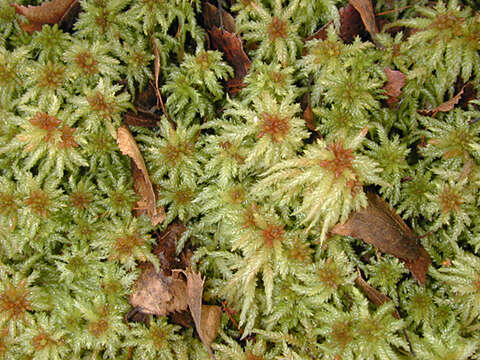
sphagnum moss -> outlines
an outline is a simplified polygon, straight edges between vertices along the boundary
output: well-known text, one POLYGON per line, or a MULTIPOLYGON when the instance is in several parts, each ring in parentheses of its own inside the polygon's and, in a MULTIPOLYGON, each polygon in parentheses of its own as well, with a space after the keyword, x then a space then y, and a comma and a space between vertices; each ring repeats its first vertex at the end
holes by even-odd
MULTIPOLYGON (((8 0, 0 1, 0 359, 208 359, 208 355, 192 328, 181 327, 165 316, 152 319, 149 324, 124 322, 133 282, 138 276, 137 263, 147 260, 160 265, 153 252, 154 232, 165 230, 173 221, 183 221, 187 230, 177 245, 179 253, 187 241, 192 250, 191 265, 206 277, 204 302, 224 306, 225 313, 212 348, 217 359, 410 359, 413 353, 420 359, 480 359, 480 295, 480 142, 479 101, 474 99, 480 88, 480 21, 471 1, 375 1, 375 11, 388 23, 372 43, 365 32, 349 43, 343 41, 341 0, 241 0, 229 6, 252 63, 242 89, 234 98, 225 91, 225 83, 235 72, 221 52, 211 50, 201 16, 200 0, 84 0, 72 31, 66 33, 56 23, 31 34, 23 31, 8 0), (380 194, 412 227, 433 261, 424 288, 414 281, 402 262, 389 255, 380 256, 373 247, 349 237, 328 237, 328 229, 366 204, 365 187, 380 194), (165 206, 166 220, 155 229, 147 217, 133 217, 138 198, 134 191, 130 160, 121 154, 114 140, 123 115, 154 78, 154 43, 159 53, 159 86, 167 112, 155 128, 132 127, 158 195, 158 205, 165 206), (370 284, 393 300, 380 306, 371 304, 354 282, 358 267, 370 284), (403 72, 406 80, 396 103, 388 108, 385 68, 403 72), (435 109, 463 89, 466 95, 446 111, 431 115, 423 109, 435 109), (308 130, 301 113, 307 105, 312 107, 315 134, 308 130), (327 31, 317 39, 303 41, 330 21, 327 31)), ((20 1, 24 5, 41 3, 20 1)))

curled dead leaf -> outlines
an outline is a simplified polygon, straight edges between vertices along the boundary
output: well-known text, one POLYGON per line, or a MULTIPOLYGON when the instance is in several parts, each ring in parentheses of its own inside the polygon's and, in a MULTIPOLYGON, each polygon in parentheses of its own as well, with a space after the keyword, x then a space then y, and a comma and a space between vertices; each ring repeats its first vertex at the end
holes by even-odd
POLYGON ((29 20, 28 24, 20 22, 20 25, 24 31, 31 33, 41 30, 42 26, 45 24, 54 24, 59 23, 69 10, 69 9, 73 8, 77 0, 53 0, 48 2, 45 2, 38 6, 27 6, 27 7, 13 3, 11 4, 15 9, 17 14, 23 15, 29 20))
POLYGON ((349 2, 358 12, 366 29, 370 34, 373 38, 378 32, 378 28, 376 23, 374 10, 371 0, 350 0, 349 2))
POLYGON ((130 297, 130 304, 145 314, 151 314, 164 316, 172 312, 185 310, 187 309, 186 282, 178 273, 174 273, 170 276, 166 276, 161 272, 157 272, 151 263, 145 263, 140 266, 142 271, 134 286, 134 290, 130 297))
POLYGON ((202 8, 202 14, 205 25, 207 29, 211 29, 215 26, 216 27, 221 28, 221 23, 225 30, 231 33, 236 33, 236 26, 235 21, 232 15, 223 9, 220 12, 217 7, 212 4, 208 2, 204 2, 202 8))
MULTIPOLYGON (((340 8, 339 11, 340 22, 339 37, 346 43, 352 43, 357 35, 361 35, 365 31, 365 27, 361 17, 359 13, 352 4, 348 4, 345 6, 340 8)), ((304 40, 307 41, 314 39, 318 39, 325 40, 327 37, 327 32, 333 21, 329 21, 320 29, 316 32, 304 40)))
POLYGON ((348 4, 344 7, 340 8, 339 12, 340 16, 340 32, 339 37, 346 43, 352 43, 357 35, 359 35, 363 32, 365 28, 363 24, 359 12, 350 4, 348 4))
MULTIPOLYGON (((362 290, 371 302, 377 306, 379 306, 392 300, 391 298, 384 294, 379 291, 373 287, 366 281, 363 278, 359 270, 357 268, 358 272, 358 276, 355 280, 356 285, 362 290)), ((400 316, 397 310, 395 310, 394 316, 399 319, 400 316)))
POLYGON ((454 97, 433 109, 422 109, 416 111, 421 115, 433 117, 439 112, 447 112, 453 109, 456 104, 460 101, 464 91, 466 85, 464 85, 461 89, 454 97))
MULTIPOLYGON (((153 252, 159 258, 160 264, 165 275, 170 275, 172 269, 185 269, 187 264, 182 261, 186 259, 177 259, 176 250, 177 243, 184 232, 185 232, 186 228, 182 223, 174 222, 167 227, 163 232, 158 235, 157 245, 154 247, 153 252)), ((185 252, 189 250, 185 247, 181 255, 185 255, 185 252)))
POLYGON ((153 113, 143 112, 140 111, 136 113, 132 111, 127 111, 124 116, 124 122, 129 125, 133 126, 137 126, 149 128, 158 126, 157 122, 159 122, 161 118, 153 113))
MULTIPOLYGON (((202 299, 204 280, 200 273, 196 273, 189 269, 186 271, 181 271, 185 274, 187 281, 187 302, 198 334, 202 342, 206 347, 211 358, 216 359, 210 347, 210 343, 214 340, 209 341, 213 335, 211 329, 207 329, 201 326, 203 325, 207 325, 207 319, 202 323, 202 299)), ((208 325, 214 320, 215 314, 211 314, 207 314, 206 317, 213 317, 213 319, 208 320, 208 325)), ((207 310, 212 311, 216 312, 216 310, 207 310)))
POLYGON ((129 156, 132 161, 132 168, 134 180, 134 188, 141 198, 137 204, 141 209, 145 209, 152 222, 152 225, 155 226, 162 222, 166 217, 163 207, 156 207, 156 196, 143 158, 137 144, 130 131, 126 125, 122 125, 117 132, 117 143, 122 154, 129 156))
POLYGON ((402 71, 392 70, 388 67, 384 69, 387 78, 387 82, 384 86, 385 93, 388 97, 386 101, 389 107, 393 107, 393 105, 399 101, 398 98, 401 94, 401 90, 405 84, 406 75, 401 72, 402 71))
POLYGON ((207 345, 210 345, 214 341, 217 336, 220 325, 222 314, 221 307, 214 305, 202 305, 201 326, 202 330, 204 334, 204 339, 207 345))
POLYGON ((236 94, 243 86, 243 79, 246 75, 251 65, 251 62, 244 50, 240 36, 214 26, 209 32, 213 48, 214 48, 223 52, 225 56, 225 60, 234 68, 235 77, 229 80, 230 84, 228 87, 231 95, 232 93, 231 88, 236 94))
POLYGON ((359 211, 352 213, 347 221, 343 224, 338 224, 333 227, 330 232, 335 234, 359 238, 366 242, 375 246, 381 251, 392 255, 402 260, 420 284, 424 285, 429 265, 431 261, 425 250, 418 242, 417 237, 399 215, 395 213, 382 198, 375 194, 371 193, 367 193, 368 203, 367 207, 359 211))

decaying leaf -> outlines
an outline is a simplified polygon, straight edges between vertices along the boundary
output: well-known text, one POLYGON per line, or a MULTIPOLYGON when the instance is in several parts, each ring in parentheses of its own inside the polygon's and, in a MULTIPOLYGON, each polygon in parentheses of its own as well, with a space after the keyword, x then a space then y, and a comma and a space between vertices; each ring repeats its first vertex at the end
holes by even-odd
POLYGON ((134 105, 137 110, 139 109, 143 112, 153 112, 156 108, 157 98, 153 83, 149 82, 143 91, 138 94, 134 102, 134 105))
MULTIPOLYGON (((365 294, 370 301, 377 306, 379 306, 392 300, 391 298, 384 294, 379 291, 373 287, 366 281, 363 278, 359 269, 357 269, 358 275, 355 281, 357 285, 365 294)), ((410 352, 414 357, 415 355, 409 337, 404 328, 403 332, 409 346, 410 352)), ((397 309, 394 309, 393 316, 399 320, 401 317, 397 309)))
POLYGON ((154 127, 158 126, 158 122, 160 121, 160 117, 153 113, 137 111, 139 112, 135 113, 132 111, 127 111, 124 116, 124 122, 129 125, 135 126, 148 127, 146 128, 154 127))
POLYGON ((202 305, 201 326, 206 344, 209 345, 214 341, 217 336, 220 325, 222 315, 222 311, 221 307, 214 305, 202 305))
POLYGON ((331 233, 359 238, 366 242, 375 246, 381 251, 392 255, 405 262, 406 267, 409 269, 420 284, 424 285, 430 261, 428 254, 418 242, 416 236, 413 232, 405 223, 402 218, 395 213, 382 198, 372 193, 367 193, 368 201, 368 206, 362 210, 352 213, 348 220, 343 224, 337 224, 331 229, 331 233))
POLYGON ((143 270, 134 285, 134 291, 130 297, 130 304, 145 314, 151 314, 164 316, 172 312, 186 310, 187 308, 187 291, 185 280, 176 272, 170 276, 166 276, 161 272, 157 272, 151 263, 144 263, 139 266, 143 270))
POLYGON ((210 36, 211 43, 213 48, 223 52, 227 63, 233 67, 234 71, 235 77, 227 81, 226 86, 230 95, 234 95, 240 91, 244 86, 243 79, 248 72, 251 62, 243 48, 242 41, 239 35, 235 34, 236 29, 235 20, 229 13, 222 9, 221 13, 213 4, 205 2, 203 14, 204 22, 210 36))
POLYGON ((340 32, 339 37, 346 43, 352 43, 354 39, 357 35, 360 35, 365 28, 362 22, 359 12, 350 4, 349 4, 344 7, 340 8, 339 12, 340 18, 340 32))
MULTIPOLYGON (((358 271, 358 275, 355 281, 357 285, 365 294, 371 302, 377 306, 379 306, 392 300, 390 298, 373 287, 367 282, 363 278, 359 269, 358 271)), ((401 317, 396 309, 393 315, 398 319, 401 317)))
POLYGON ((186 228, 182 223, 174 222, 169 225, 163 232, 158 235, 157 245, 154 247, 153 252, 159 259, 162 270, 165 275, 170 275, 172 269, 184 269, 189 265, 184 263, 185 259, 180 258, 189 250, 185 247, 179 259, 176 255, 176 246, 182 234, 185 232, 186 228))
POLYGON ((246 75, 251 65, 251 62, 244 50, 240 36, 214 26, 209 32, 213 48, 214 48, 223 52, 226 60, 234 69, 235 77, 226 82, 230 94, 236 94, 244 86, 243 79, 246 75))
MULTIPOLYGON (((190 270, 186 270, 188 271, 183 271, 186 277, 187 281, 187 301, 192 317, 194 321, 197 332, 202 342, 206 347, 211 357, 215 360, 215 357, 210 347, 211 340, 209 343, 208 341, 212 335, 208 329, 208 331, 202 327, 202 299, 204 280, 202 278, 200 273, 196 273, 190 270), (207 332, 209 333, 207 336, 207 332)), ((211 314, 206 316, 212 316, 211 314)))
MULTIPOLYGON (((340 24, 339 37, 346 43, 352 43, 357 35, 361 34, 365 31, 365 27, 363 23, 359 13, 351 4, 347 4, 346 6, 339 9, 340 24)), ((327 32, 333 21, 330 21, 320 29, 310 36, 304 40, 307 41, 314 39, 318 39, 325 40, 327 37, 327 32)))
POLYGON ((459 103, 460 100, 464 91, 466 85, 464 85, 461 89, 454 97, 440 105, 430 110, 429 109, 425 109, 417 110, 419 114, 426 116, 434 117, 438 112, 447 112, 453 109, 456 104, 459 103))
POLYGON ((428 268, 431 262, 430 258, 428 254, 425 249, 421 246, 419 246, 418 253, 419 251, 418 258, 413 260, 407 259, 401 259, 404 261, 405 265, 409 270, 418 282, 422 285, 424 285, 426 280, 426 275, 428 271, 428 268))
POLYGON ((371 0, 350 0, 349 2, 358 12, 366 29, 370 34, 373 39, 378 32, 378 28, 376 23, 374 9, 371 0))
POLYGON ((313 132, 316 132, 316 125, 314 119, 314 115, 312 110, 311 101, 311 82, 314 80, 311 78, 308 86, 308 90, 304 95, 302 98, 301 103, 301 107, 303 111, 303 116, 302 116, 308 129, 313 132))
POLYGON ((163 208, 156 206, 156 196, 144 161, 137 144, 130 131, 126 125, 122 125, 117 132, 117 141, 120 151, 125 155, 129 156, 132 160, 133 167, 134 187, 137 192, 141 197, 138 203, 139 208, 145 209, 152 222, 152 225, 155 226, 162 222, 166 216, 163 208))
POLYGON ((236 26, 235 21, 232 15, 223 9, 222 9, 221 13, 217 8, 217 7, 212 4, 208 2, 204 2, 202 8, 202 14, 204 22, 206 28, 211 29, 215 26, 219 28, 223 25, 223 28, 227 31, 231 33, 236 33, 236 26))
POLYGON ((391 107, 400 100, 397 99, 401 94, 401 90, 405 84, 406 75, 401 72, 402 71, 392 70, 388 67, 384 69, 387 78, 387 82, 384 86, 385 93, 388 97, 386 101, 389 107, 391 107))
POLYGON ((310 102, 309 102, 307 106, 303 112, 303 118, 308 129, 312 131, 315 131, 316 129, 315 120, 314 122, 314 117, 312 109, 310 102))
POLYGON ((474 85, 473 84, 469 82, 469 83, 465 84, 463 88, 463 93, 458 104, 462 109, 467 110, 468 108, 468 104, 473 100, 477 99, 477 91, 474 85))
POLYGON ((11 4, 15 9, 17 14, 23 15, 29 20, 28 24, 20 22, 20 25, 24 31, 31 33, 41 30, 42 26, 45 24, 55 24, 60 22, 70 9, 74 7, 77 0, 54 0, 47 2, 45 2, 38 6, 29 6, 27 7, 13 3, 11 4))

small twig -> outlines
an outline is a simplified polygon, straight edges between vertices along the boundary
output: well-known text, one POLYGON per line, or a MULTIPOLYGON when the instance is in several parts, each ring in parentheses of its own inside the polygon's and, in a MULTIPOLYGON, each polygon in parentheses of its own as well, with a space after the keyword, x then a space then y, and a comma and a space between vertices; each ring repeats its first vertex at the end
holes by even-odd
POLYGON ((380 16, 389 14, 397 12, 404 10, 413 6, 414 5, 407 5, 409 6, 400 7, 402 8, 394 9, 390 10, 375 14, 377 15, 375 16, 380 16))
POLYGON ((410 339, 405 329, 403 329, 403 333, 407 341, 409 348, 411 354, 414 359, 415 357, 415 353, 412 346, 410 339))
POLYGON ((160 70, 160 57, 158 48, 156 44, 155 39, 152 34, 151 39, 151 41, 155 58, 154 63, 155 80, 154 87, 157 99, 157 108, 159 103, 162 111, 174 129, 177 128, 175 124, 169 116, 165 108, 161 94, 160 90, 159 89, 158 82, 160 70))
POLYGON ((223 18, 222 14, 223 10, 222 0, 217 0, 218 8, 219 19, 220 29, 222 30, 224 29, 223 24, 223 18))
POLYGON ((237 329, 241 335, 243 335, 243 331, 239 326, 238 322, 235 320, 231 314, 236 312, 230 308, 227 307, 227 301, 225 300, 223 301, 222 302, 222 306, 221 304, 222 309, 227 315, 229 319, 234 325, 237 329))

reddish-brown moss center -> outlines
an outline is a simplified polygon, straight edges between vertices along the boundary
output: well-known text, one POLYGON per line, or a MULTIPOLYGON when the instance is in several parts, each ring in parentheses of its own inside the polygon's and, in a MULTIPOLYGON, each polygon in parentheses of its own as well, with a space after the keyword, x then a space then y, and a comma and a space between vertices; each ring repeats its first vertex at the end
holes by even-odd
POLYGON ((30 207, 31 210, 38 215, 43 217, 47 217, 49 213, 50 200, 47 194, 42 190, 33 190, 30 194, 30 196, 25 200, 25 204, 30 207))
POLYGON ((93 335, 98 338, 99 337, 108 329, 109 325, 108 320, 106 319, 101 319, 95 322, 90 322, 88 326, 88 331, 93 335))
POLYGON ((274 142, 281 142, 287 134, 290 128, 289 117, 281 118, 277 115, 273 115, 264 113, 262 115, 262 120, 260 126, 260 131, 258 135, 259 138, 263 137, 266 134, 268 134, 274 142))
POLYGON ((275 16, 274 16, 272 20, 267 29, 267 31, 270 41, 274 41, 278 38, 287 38, 287 23, 279 18, 275 16))
POLYGON ((59 130, 61 131, 60 140, 62 140, 58 143, 58 147, 62 149, 68 149, 74 147, 78 147, 78 145, 74 139, 74 133, 76 130, 76 128, 72 128, 67 125, 65 125, 59 130))
POLYGON ((111 103, 106 101, 103 94, 97 91, 94 95, 90 96, 87 97, 87 101, 89 102, 91 109, 99 113, 103 118, 107 119, 111 119, 115 111, 115 106, 111 103))
POLYGON ((342 140, 331 144, 326 148, 333 153, 334 158, 330 160, 324 160, 320 161, 319 165, 333 172, 336 178, 340 177, 345 170, 346 169, 352 169, 352 162, 354 158, 353 151, 352 149, 344 149, 342 140))
POLYGON ((76 191, 78 192, 73 192, 70 196, 70 203, 75 207, 82 210, 87 209, 92 200, 92 195, 89 193, 84 192, 80 191, 76 191))
POLYGON ((51 116, 46 113, 37 112, 30 120, 31 124, 36 127, 46 131, 47 134, 45 135, 44 140, 51 143, 55 140, 54 134, 56 133, 61 122, 59 119, 54 116, 51 116))
POLYGON ((329 258, 322 267, 318 271, 318 276, 321 282, 326 286, 331 289, 337 289, 341 283, 341 278, 338 272, 338 270, 334 262, 333 262, 329 258))
POLYGON ((17 320, 23 317, 26 311, 32 310, 30 301, 27 298, 29 294, 27 289, 25 289, 26 285, 26 281, 22 281, 15 287, 8 284, 4 292, 0 294, 0 313, 5 313, 9 321, 10 320, 17 320))
POLYGON ((78 67, 81 68, 84 73, 91 76, 92 75, 96 74, 98 71, 97 65, 98 63, 93 57, 91 53, 87 51, 83 51, 83 52, 78 53, 75 58, 75 61, 78 67))
POLYGON ((245 199, 245 192, 243 188, 241 187, 234 187, 234 188, 230 190, 229 194, 230 202, 233 204, 241 204, 245 199))
POLYGON ((192 201, 193 197, 193 192, 189 189, 183 189, 185 190, 180 190, 175 193, 174 198, 176 203, 179 204, 185 205, 188 204, 192 201))
POLYGON ((14 212, 18 209, 18 205, 14 196, 15 195, 0 192, 0 215, 5 215, 3 216, 10 214, 14 212))
POLYGON ((31 342, 33 346, 36 351, 40 351, 44 349, 46 347, 50 345, 53 345, 57 343, 55 340, 50 337, 50 335, 42 330, 40 330, 39 334, 32 338, 31 342))
POLYGON ((331 337, 335 346, 339 346, 342 350, 351 342, 353 338, 352 336, 349 322, 345 321, 339 321, 334 323, 332 329, 331 333, 331 337))
POLYGON ((439 195, 439 198, 442 212, 447 214, 453 211, 458 211, 463 203, 464 202, 460 195, 456 193, 453 189, 446 185, 443 190, 439 195))
POLYGON ((115 258, 120 256, 131 255, 133 251, 133 248, 137 246, 141 246, 144 242, 143 238, 137 233, 121 237, 115 238, 115 246, 114 248, 115 252, 119 256, 112 256, 115 258))
POLYGON ((55 89, 60 86, 64 82, 64 77, 65 67, 61 65, 52 63, 53 62, 48 62, 44 67, 40 76, 38 84, 41 87, 49 88, 51 89, 55 89))
POLYGON ((271 224, 266 228, 267 229, 262 230, 262 235, 266 246, 272 248, 274 244, 275 241, 280 241, 283 239, 283 235, 285 231, 282 225, 278 226, 271 224))

